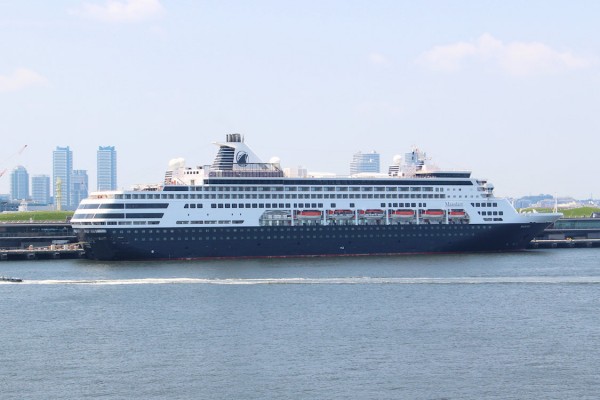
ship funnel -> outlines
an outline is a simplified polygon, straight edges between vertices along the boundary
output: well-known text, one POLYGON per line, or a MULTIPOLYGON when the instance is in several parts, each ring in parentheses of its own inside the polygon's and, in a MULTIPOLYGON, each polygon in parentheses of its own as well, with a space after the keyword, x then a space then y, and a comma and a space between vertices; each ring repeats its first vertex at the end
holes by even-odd
POLYGON ((243 142, 242 135, 238 133, 235 133, 231 134, 226 134, 226 142, 231 143, 238 143, 243 142))

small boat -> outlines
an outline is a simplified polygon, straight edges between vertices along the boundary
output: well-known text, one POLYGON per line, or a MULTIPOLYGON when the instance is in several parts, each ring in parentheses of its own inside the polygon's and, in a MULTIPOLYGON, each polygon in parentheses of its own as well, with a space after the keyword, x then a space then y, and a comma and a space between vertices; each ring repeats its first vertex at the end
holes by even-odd
POLYGON ((299 211, 295 216, 299 219, 311 219, 309 220, 321 219, 322 215, 322 212, 318 210, 302 210, 304 211, 299 211))
POLYGON ((334 210, 329 210, 328 213, 328 217, 334 219, 349 219, 354 218, 354 213, 352 210, 346 209, 338 209, 334 210))
POLYGON ((368 209, 364 210, 360 210, 359 213, 361 218, 370 219, 379 219, 383 218, 385 214, 383 210, 379 209, 368 209))
POLYGON ((422 215, 423 218, 442 218, 444 215, 444 211, 442 210, 425 210, 422 215))
POLYGON ((453 210, 449 212, 449 217, 452 218, 462 218, 466 217, 466 215, 465 211, 461 210, 453 210))
POLYGON ((0 276, 0 281, 9 282, 22 282, 23 280, 19 278, 10 277, 0 276))
POLYGON ((393 219, 409 219, 414 217, 415 216, 415 212, 414 210, 404 209, 400 209, 398 210, 391 210, 390 213, 390 217, 393 219))

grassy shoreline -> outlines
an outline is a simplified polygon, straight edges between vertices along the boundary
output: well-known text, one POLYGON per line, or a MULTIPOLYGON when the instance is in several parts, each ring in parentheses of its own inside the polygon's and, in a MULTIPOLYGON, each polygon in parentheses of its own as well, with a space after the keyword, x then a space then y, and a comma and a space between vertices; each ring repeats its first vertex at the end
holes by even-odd
POLYGON ((69 220, 75 212, 73 211, 27 211, 23 212, 14 212, 0 213, 0 222, 65 222, 69 220))
MULTIPOLYGON (((564 218, 583 218, 590 217, 594 213, 600 213, 600 208, 594 207, 578 207, 580 208, 566 209, 558 209, 558 212, 562 213, 564 218)), ((524 209, 519 209, 518 212, 529 212, 536 211, 534 212, 544 213, 553 212, 553 208, 526 208, 524 209)))

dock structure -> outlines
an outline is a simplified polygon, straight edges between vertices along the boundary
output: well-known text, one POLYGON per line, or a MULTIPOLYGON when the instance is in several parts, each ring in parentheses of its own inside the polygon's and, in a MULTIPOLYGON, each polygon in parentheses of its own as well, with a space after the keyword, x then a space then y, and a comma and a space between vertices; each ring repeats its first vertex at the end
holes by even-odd
MULTIPOLYGON (((84 243, 79 243, 69 223, 41 222, 37 223, 0 223, 0 261, 28 260, 75 259, 86 258, 84 243)), ((600 247, 600 218, 561 218, 532 240, 527 247, 531 249, 576 248, 593 248, 600 247)))
POLYGON ((77 243, 78 239, 69 222, 41 221, 34 222, 0 222, 0 249, 26 249, 32 246, 37 248, 46 246, 57 245, 72 244, 77 243))
POLYGON ((76 259, 85 257, 85 252, 83 248, 80 244, 69 244, 71 245, 58 246, 36 247, 5 249, 0 249, 0 261, 27 260, 38 260, 61 259, 76 259))
POLYGON ((529 248, 583 248, 600 247, 600 239, 592 239, 587 238, 583 239, 535 239, 530 242, 529 248))
POLYGON ((0 222, 0 261, 21 260, 75 259, 84 257, 85 253, 82 245, 78 243, 77 238, 69 222, 48 221, 22 222, 0 222))
POLYGON ((531 241, 529 248, 583 248, 600 247, 600 218, 596 217, 588 218, 562 218, 558 220, 531 241))

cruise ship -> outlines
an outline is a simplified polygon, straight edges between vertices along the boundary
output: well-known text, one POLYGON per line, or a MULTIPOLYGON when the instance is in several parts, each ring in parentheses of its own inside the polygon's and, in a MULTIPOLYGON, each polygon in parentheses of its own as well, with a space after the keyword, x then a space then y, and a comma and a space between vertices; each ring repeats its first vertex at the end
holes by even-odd
POLYGON ((212 165, 187 167, 182 159, 171 160, 162 183, 135 187, 131 190, 106 191, 96 192, 81 202, 71 221, 74 230, 85 247, 87 257, 100 260, 198 259, 213 258, 390 255, 415 253, 492 252, 525 249, 532 238, 562 215, 554 213, 518 213, 507 199, 494 197, 494 186, 485 180, 472 178, 470 171, 445 171, 428 167, 425 155, 416 149, 404 157, 403 163, 397 158, 387 174, 340 176, 284 173, 277 158, 264 163, 246 144, 241 134, 227 134, 225 142, 216 143, 218 151, 212 165))

